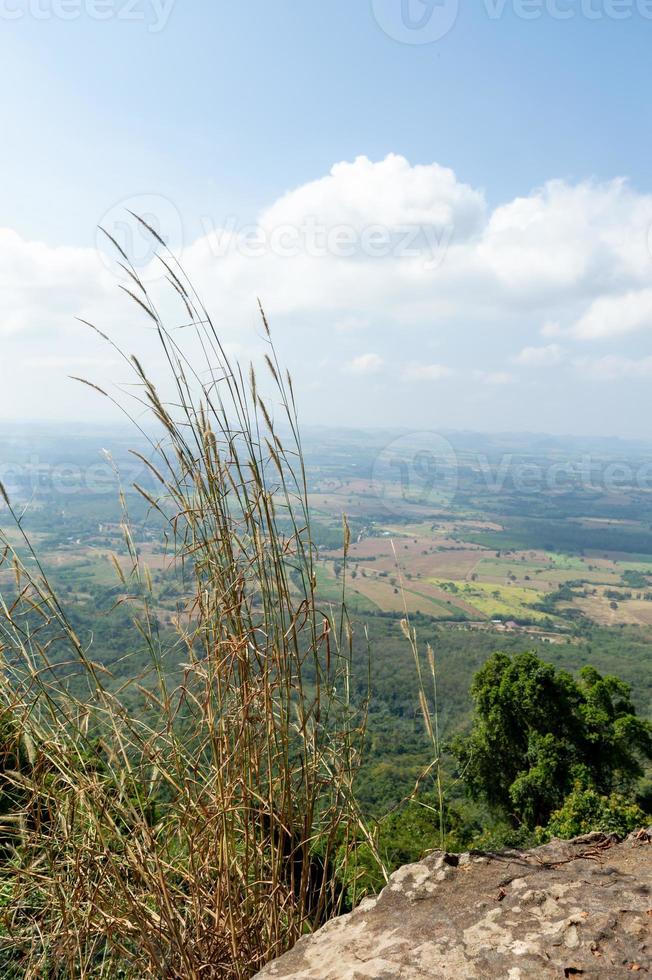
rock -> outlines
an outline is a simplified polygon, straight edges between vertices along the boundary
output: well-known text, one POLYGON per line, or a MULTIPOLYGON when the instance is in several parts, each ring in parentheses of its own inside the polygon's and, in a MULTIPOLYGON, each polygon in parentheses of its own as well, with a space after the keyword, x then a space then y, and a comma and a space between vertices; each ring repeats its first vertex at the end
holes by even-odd
POLYGON ((449 855, 437 851, 419 863, 400 868, 377 898, 364 900, 352 913, 332 920, 313 935, 301 938, 293 950, 258 973, 260 980, 291 978, 298 980, 418 980, 440 978, 520 980, 573 977, 589 980, 652 974, 652 828, 619 841, 614 835, 592 834, 567 842, 557 840, 533 850, 488 854, 449 855))

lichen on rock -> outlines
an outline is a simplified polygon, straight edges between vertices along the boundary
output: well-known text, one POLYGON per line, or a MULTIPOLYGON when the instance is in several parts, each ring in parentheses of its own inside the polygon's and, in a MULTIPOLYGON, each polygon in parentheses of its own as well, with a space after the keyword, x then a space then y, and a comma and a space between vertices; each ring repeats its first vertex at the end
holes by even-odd
POLYGON ((612 835, 591 834, 568 841, 555 840, 534 850, 486 854, 449 855, 436 851, 421 862, 400 868, 377 898, 365 900, 352 912, 331 921, 312 936, 303 937, 292 950, 257 974, 260 980, 372 980, 418 980, 459 977, 468 980, 537 980, 555 977, 612 978, 652 972, 652 827, 621 840, 612 835))

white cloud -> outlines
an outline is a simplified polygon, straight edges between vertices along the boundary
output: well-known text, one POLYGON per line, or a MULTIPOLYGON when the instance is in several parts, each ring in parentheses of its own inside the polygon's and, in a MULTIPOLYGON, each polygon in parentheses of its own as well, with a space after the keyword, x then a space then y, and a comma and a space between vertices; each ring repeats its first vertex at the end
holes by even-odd
POLYGON ((650 278, 652 262, 648 247, 648 231, 652 222, 652 196, 634 193, 622 179, 601 183, 590 180, 574 185, 557 179, 549 182, 526 198, 520 198, 499 207, 490 216, 480 248, 483 261, 510 296, 522 298, 524 303, 553 307, 561 300, 582 302, 596 293, 613 292, 623 283, 641 283, 650 278))
POLYGON ((113 279, 102 265, 94 250, 86 248, 55 247, 39 242, 27 241, 11 229, 0 228, 0 336, 14 336, 25 333, 41 337, 54 331, 69 330, 74 315, 89 316, 91 309, 101 309, 113 287, 113 279))
MULTIPOLYGON (((289 191, 260 212, 254 236, 237 220, 190 243, 181 256, 225 343, 238 343, 240 351, 255 351, 260 331, 255 311, 255 296, 261 296, 283 356, 291 362, 296 383, 308 382, 303 366, 327 349, 331 362, 362 378, 396 362, 396 374, 410 380, 439 381, 451 371, 487 385, 507 384, 515 379, 508 370, 487 370, 486 362, 509 365, 514 350, 521 366, 543 367, 574 359, 573 348, 643 332, 652 326, 652 258, 647 243, 652 220, 652 195, 637 193, 624 180, 571 182, 556 180, 490 210, 481 190, 460 181, 453 171, 437 164, 412 166, 403 157, 393 154, 375 163, 364 157, 336 164, 328 174, 289 191), (445 337, 448 366, 422 363, 422 353, 445 337), (351 335, 365 330, 370 352, 351 358, 351 335)), ((0 230, 0 331, 5 343, 0 371, 0 417, 37 401, 43 388, 71 357, 93 359, 104 354, 94 338, 73 323, 76 315, 92 321, 149 360, 157 340, 144 315, 120 302, 113 279, 93 248, 62 248, 23 239, 11 229, 0 230)), ((394 418, 389 397, 375 403, 360 394, 358 408, 380 424, 394 418)), ((185 313, 176 298, 161 300, 174 325, 184 323, 185 313)), ((330 382, 342 404, 357 397, 342 376, 330 382)), ((437 399, 438 385, 423 386, 424 399, 437 399)), ((190 330, 174 335, 190 344, 190 330)), ((605 351, 615 359, 623 352, 605 351)))
POLYGON ((247 251, 237 230, 219 233, 219 259, 213 234, 186 248, 183 261, 198 278, 202 290, 231 320, 243 297, 260 293, 274 316, 311 314, 316 320, 326 316, 340 324, 355 323, 359 318, 400 324, 401 329, 433 321, 444 331, 452 318, 465 320, 469 334, 481 323, 519 321, 530 340, 544 321, 543 335, 556 336, 585 315, 595 301, 606 297, 618 305, 620 296, 647 289, 652 279, 652 256, 648 248, 648 231, 652 224, 652 195, 638 194, 623 181, 569 183, 557 180, 488 212, 482 193, 457 180, 453 172, 437 165, 411 167, 404 158, 394 155, 374 164, 364 157, 334 166, 330 174, 287 193, 259 216, 260 241, 253 258, 247 251), (365 244, 365 234, 375 229, 381 236, 381 249, 365 244), (284 255, 274 234, 279 233, 289 253, 284 255), (348 247, 336 245, 341 233, 348 247))
MULTIPOLYGON (((615 330, 611 310, 625 310, 629 330, 646 321, 651 304, 652 257, 648 249, 647 232, 652 223, 652 195, 637 194, 623 181, 570 183, 553 181, 488 213, 482 192, 459 181, 451 170, 437 164, 412 166, 401 156, 391 155, 375 164, 365 157, 335 165, 328 175, 290 191, 260 214, 256 235, 237 224, 208 233, 186 247, 181 258, 218 317, 223 316, 234 336, 249 319, 254 297, 260 294, 271 317, 310 313, 321 324, 324 317, 344 331, 389 318, 406 325, 463 316, 468 323, 528 314, 545 321, 544 335, 559 331, 561 322, 574 323, 576 337, 604 336, 615 330), (384 235, 384 246, 372 245, 363 237, 374 228, 384 235), (341 249, 333 244, 344 228, 351 246, 341 249)), ((112 280, 93 249, 58 248, 21 239, 14 231, 0 231, 0 271, 2 330, 59 328, 75 315, 103 312, 112 280)))
POLYGON ((537 347, 533 346, 525 347, 514 359, 515 363, 532 368, 553 366, 559 364, 563 357, 565 351, 558 344, 551 344, 545 346, 537 347))
POLYGON ((362 232, 375 225, 395 229, 404 225, 436 227, 454 225, 459 239, 464 239, 480 230, 485 220, 484 194, 459 181, 453 171, 436 163, 412 166, 402 155, 390 154, 383 160, 374 163, 364 156, 359 156, 352 162, 341 162, 334 165, 328 175, 289 192, 262 213, 259 223, 267 230, 285 226, 300 228, 312 223, 330 228, 346 226, 362 232))
POLYGON ((450 377, 453 373, 452 369, 445 365, 439 364, 422 364, 414 363, 406 366, 401 374, 404 381, 438 381, 450 377))
POLYGON ((357 357, 350 361, 345 363, 343 369, 349 373, 361 375, 367 375, 376 373, 383 367, 383 360, 377 353, 367 353, 357 357))
POLYGON ((615 295, 598 297, 574 325, 571 330, 572 335, 583 340, 602 340, 644 329, 652 329, 652 288, 615 295))

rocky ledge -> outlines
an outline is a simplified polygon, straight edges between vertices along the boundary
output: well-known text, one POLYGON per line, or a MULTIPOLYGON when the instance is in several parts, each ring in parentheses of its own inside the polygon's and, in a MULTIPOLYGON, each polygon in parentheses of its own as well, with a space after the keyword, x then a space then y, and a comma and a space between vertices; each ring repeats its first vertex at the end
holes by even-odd
POLYGON ((294 949, 258 974, 260 980, 275 978, 338 980, 442 978, 520 980, 554 977, 611 978, 652 974, 652 827, 623 839, 596 833, 565 842, 557 840, 533 850, 454 855, 436 851, 421 862, 400 868, 377 898, 364 900, 352 913, 332 920, 312 936, 302 938, 294 949))

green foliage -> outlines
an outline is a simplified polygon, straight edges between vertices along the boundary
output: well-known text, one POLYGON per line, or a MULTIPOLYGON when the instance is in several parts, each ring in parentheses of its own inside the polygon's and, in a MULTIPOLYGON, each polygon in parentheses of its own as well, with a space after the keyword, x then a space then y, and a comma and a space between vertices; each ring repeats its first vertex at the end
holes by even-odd
POLYGON ((618 793, 603 796, 593 789, 585 789, 578 785, 567 797, 562 807, 553 813, 547 827, 538 830, 537 835, 538 842, 545 842, 554 837, 567 839, 594 831, 617 834, 623 836, 644 825, 646 820, 646 815, 636 802, 618 793))
POLYGON ((639 571, 634 569, 628 569, 623 572, 622 579, 624 585, 630 588, 637 589, 648 589, 648 577, 639 571))
POLYGON ((531 829, 546 825, 553 811, 559 809, 576 784, 603 794, 631 791, 636 781, 643 775, 642 760, 652 757, 652 725, 636 716, 628 685, 614 676, 603 677, 592 667, 583 668, 578 683, 570 674, 540 660, 534 653, 520 653, 511 658, 505 653, 495 653, 474 677, 471 691, 476 709, 471 736, 455 742, 455 754, 473 797, 484 798, 492 809, 502 812, 513 825, 531 829))
POLYGON ((515 827, 503 820, 493 821, 489 820, 473 837, 472 846, 473 850, 488 852, 499 852, 509 849, 528 849, 537 843, 535 834, 525 826, 515 827))

